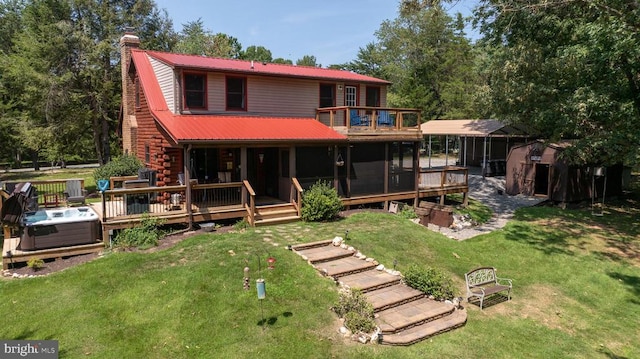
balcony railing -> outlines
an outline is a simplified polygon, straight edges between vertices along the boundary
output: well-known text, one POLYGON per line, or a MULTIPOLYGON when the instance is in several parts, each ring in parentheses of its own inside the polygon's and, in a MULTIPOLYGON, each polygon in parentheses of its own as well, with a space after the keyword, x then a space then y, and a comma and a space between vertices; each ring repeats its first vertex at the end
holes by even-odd
POLYGON ((420 131, 421 115, 420 110, 414 109, 389 108, 375 107, 356 107, 343 106, 339 107, 317 108, 316 115, 317 120, 330 127, 345 127, 350 130, 411 131, 420 131))
POLYGON ((443 188, 457 186, 468 186, 468 169, 464 167, 449 166, 444 168, 434 169, 421 169, 419 177, 419 189, 423 190, 426 189, 443 188))

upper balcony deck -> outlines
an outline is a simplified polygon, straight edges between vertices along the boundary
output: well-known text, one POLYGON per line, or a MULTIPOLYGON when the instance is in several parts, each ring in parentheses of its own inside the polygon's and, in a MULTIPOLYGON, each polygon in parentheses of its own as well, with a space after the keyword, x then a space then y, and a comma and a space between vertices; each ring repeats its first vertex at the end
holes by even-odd
POLYGON ((420 128, 421 120, 421 115, 420 110, 416 109, 391 108, 377 107, 365 107, 359 106, 355 107, 345 106, 336 107, 318 108, 316 111, 316 119, 326 125, 332 128, 338 132, 351 138, 373 139, 382 137, 386 138, 414 140, 423 138, 420 128))

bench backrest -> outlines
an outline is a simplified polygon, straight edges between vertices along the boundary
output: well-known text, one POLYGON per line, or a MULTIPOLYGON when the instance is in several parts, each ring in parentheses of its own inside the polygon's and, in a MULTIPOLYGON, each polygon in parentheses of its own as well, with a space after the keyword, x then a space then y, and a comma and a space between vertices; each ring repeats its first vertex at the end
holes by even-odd
POLYGON ((486 284, 494 284, 498 281, 496 279, 495 268, 491 267, 480 267, 482 268, 477 268, 465 274, 465 279, 468 286, 476 286, 486 284))

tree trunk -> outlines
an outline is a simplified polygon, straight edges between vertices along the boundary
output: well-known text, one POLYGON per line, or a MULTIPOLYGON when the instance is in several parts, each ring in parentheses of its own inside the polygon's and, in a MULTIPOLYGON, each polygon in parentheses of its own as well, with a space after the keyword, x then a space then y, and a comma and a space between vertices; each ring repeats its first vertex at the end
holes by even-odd
POLYGON ((39 163, 38 158, 39 160, 39 156, 37 151, 31 151, 31 155, 33 166, 35 171, 39 171, 40 170, 39 163))

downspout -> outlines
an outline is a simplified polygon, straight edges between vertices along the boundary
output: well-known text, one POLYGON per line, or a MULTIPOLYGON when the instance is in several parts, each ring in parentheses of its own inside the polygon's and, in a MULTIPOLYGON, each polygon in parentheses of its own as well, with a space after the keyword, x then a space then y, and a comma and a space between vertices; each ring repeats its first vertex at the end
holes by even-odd
POLYGON ((449 135, 446 135, 445 140, 445 166, 448 166, 448 161, 449 145, 448 138, 449 140, 449 135))
POLYGON ((432 152, 431 148, 432 144, 432 137, 433 136, 429 135, 428 156, 428 168, 431 168, 431 160, 432 152))
POLYGON ((463 166, 466 167, 467 165, 467 160, 468 144, 468 140, 467 136, 464 136, 464 154, 463 166))

